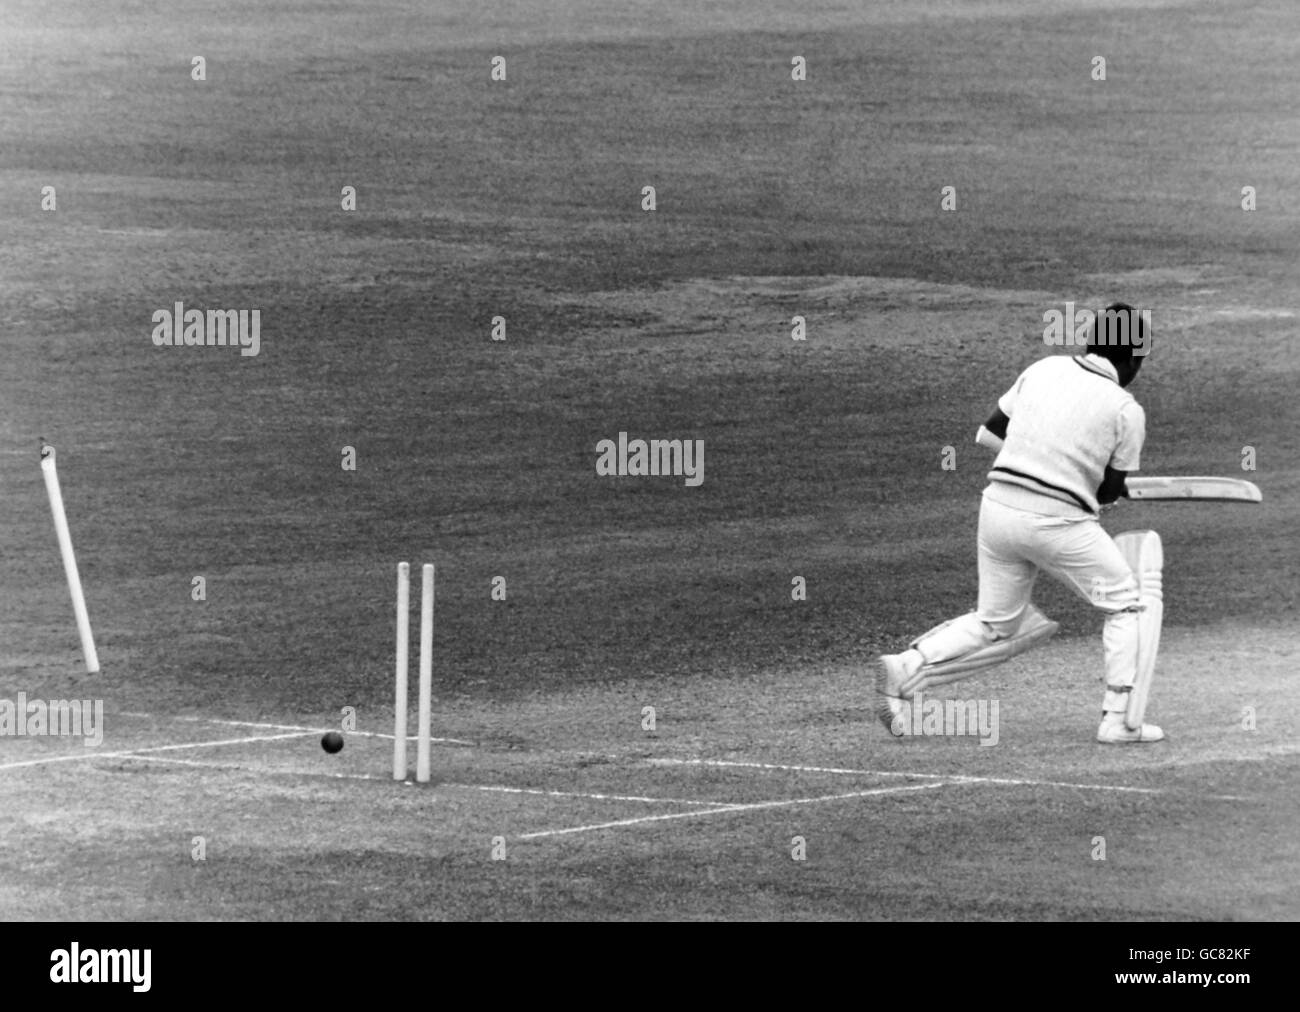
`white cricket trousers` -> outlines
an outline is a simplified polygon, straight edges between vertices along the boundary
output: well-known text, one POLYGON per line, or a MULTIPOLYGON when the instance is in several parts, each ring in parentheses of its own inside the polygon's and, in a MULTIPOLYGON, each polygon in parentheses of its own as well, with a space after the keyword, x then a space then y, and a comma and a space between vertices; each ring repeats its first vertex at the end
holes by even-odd
POLYGON ((1128 696, 1124 691, 1135 681, 1138 641, 1138 583, 1114 541, 1095 518, 1059 517, 1011 507, 983 496, 978 529, 978 564, 979 588, 977 608, 916 645, 927 664, 958 658, 982 647, 1015 634, 1031 598, 1034 583, 1040 571, 1047 572, 1074 589, 1080 597, 1107 615, 1102 631, 1107 689, 1102 709, 1121 713, 1126 708, 1128 696))

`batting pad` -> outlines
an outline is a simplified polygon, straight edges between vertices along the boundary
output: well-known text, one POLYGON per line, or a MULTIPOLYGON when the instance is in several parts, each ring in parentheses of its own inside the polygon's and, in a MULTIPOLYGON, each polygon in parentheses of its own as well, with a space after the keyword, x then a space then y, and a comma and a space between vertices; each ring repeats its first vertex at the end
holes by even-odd
MULTIPOLYGON (((1059 630, 1059 624, 1049 619, 1031 603, 1027 608, 1015 635, 980 648, 964 656, 935 664, 922 666, 915 675, 900 687, 902 698, 909 698, 917 691, 958 680, 977 670, 1004 662, 1051 638, 1059 630)), ((913 647, 950 623, 943 623, 912 642, 913 647)))
POLYGON ((1113 539, 1137 580, 1139 592, 1138 634, 1136 673, 1125 714, 1125 724, 1131 730, 1139 730, 1143 723, 1150 688, 1154 673, 1163 620, 1163 593, 1162 589, 1163 551, 1161 539, 1153 530, 1122 532, 1113 539))

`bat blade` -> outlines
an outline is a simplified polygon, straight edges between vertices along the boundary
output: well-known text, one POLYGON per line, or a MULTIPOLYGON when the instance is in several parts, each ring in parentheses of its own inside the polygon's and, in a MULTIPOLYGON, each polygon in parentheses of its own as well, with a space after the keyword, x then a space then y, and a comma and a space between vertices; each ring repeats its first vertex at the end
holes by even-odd
POLYGON ((1164 501, 1217 501, 1258 503, 1262 501, 1262 492, 1253 482, 1242 479, 1206 476, 1137 476, 1126 479, 1127 496, 1133 500, 1164 501))

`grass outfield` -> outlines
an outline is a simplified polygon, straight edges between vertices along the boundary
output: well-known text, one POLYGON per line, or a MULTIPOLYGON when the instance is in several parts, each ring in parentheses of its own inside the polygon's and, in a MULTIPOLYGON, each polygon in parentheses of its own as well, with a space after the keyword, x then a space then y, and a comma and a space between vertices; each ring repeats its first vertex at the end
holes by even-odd
POLYGON ((545 25, 424 4, 336 4, 309 17, 283 3, 248 4, 238 17, 149 2, 116 27, 59 2, 9 5, 0 50, 0 205, 4 210, 0 472, 8 522, 0 529, 0 698, 102 696, 110 716, 100 757, 67 742, 0 738, 0 912, 9 917, 473 917, 1296 918, 1296 719, 1297 279, 1296 77, 1299 17, 1291 5, 1125 4, 890 4, 871 18, 805 4, 797 26, 783 5, 695 7, 547 5, 545 25), (974 600, 974 515, 989 458, 970 438, 1019 369, 1040 356, 1043 310, 1116 298, 1152 308, 1157 345, 1133 391, 1149 411, 1145 472, 1239 474, 1243 447, 1255 448, 1263 505, 1125 505, 1105 520, 1112 531, 1153 526, 1166 542, 1165 633, 1151 713, 1172 741, 1136 755, 1091 744, 1100 688, 1100 618, 1046 582, 1037 600, 1064 628, 1054 644, 958 689, 1002 701, 1000 746, 889 740, 869 718, 864 664, 974 600), (422 789, 385 782, 391 726, 393 570, 398 559, 438 563, 435 727, 439 783, 422 789), (53 441, 105 674, 78 675, 75 631, 37 463, 37 437, 53 441), (705 483, 597 478, 595 443, 618 434, 705 440, 705 483), (261 308, 261 352, 153 347, 150 314, 179 300, 192 307, 261 308), (314 742, 352 706, 362 729, 335 758, 314 742), (83 902, 48 883, 120 871, 83 902), (1108 81, 1088 81, 1091 54, 1108 56, 1108 81), (488 81, 488 59, 507 55, 508 81, 488 81), (809 81, 789 81, 790 56, 808 57, 809 81), (942 186, 957 186, 958 213, 937 210, 942 186), (207 56, 207 82, 189 80, 193 54, 207 56), (358 211, 338 210, 343 185, 357 187, 358 211), (1240 211, 1244 185, 1259 188, 1259 211, 1240 211), (808 341, 790 341, 792 315, 808 318, 808 341), (37 209, 45 185, 57 187, 58 212, 37 209), (1090 860, 1093 836, 1108 837, 1108 862, 1090 860), (856 772, 710 766, 721 761, 856 772), (657 187, 658 211, 638 209, 646 184, 657 187), (807 838, 808 861, 790 860, 792 836, 807 838), (193 836, 211 843, 205 863, 190 859, 193 836), (808 601, 789 599, 794 575, 807 579, 808 601), (718 814, 630 821, 712 806, 718 814))

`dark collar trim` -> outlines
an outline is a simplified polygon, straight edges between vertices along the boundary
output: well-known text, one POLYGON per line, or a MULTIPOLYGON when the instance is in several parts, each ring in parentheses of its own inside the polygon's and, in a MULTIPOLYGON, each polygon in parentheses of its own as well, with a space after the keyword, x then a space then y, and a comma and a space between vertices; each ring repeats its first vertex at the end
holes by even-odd
POLYGON ((1073 361, 1086 371, 1110 381, 1118 384, 1118 380, 1105 371, 1087 362, 1084 356, 1074 356, 1073 361))

